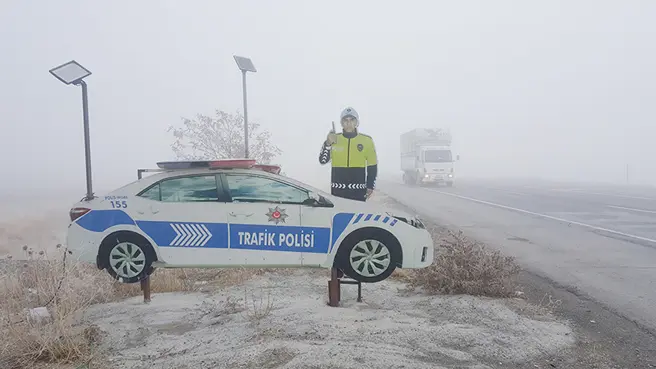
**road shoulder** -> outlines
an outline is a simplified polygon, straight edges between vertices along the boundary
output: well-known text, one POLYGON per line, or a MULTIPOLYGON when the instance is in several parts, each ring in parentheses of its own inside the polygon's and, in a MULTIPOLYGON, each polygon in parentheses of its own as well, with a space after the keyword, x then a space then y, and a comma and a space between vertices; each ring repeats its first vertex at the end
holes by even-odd
MULTIPOLYGON (((532 362, 533 368, 656 368, 656 336, 633 322, 613 312, 601 304, 565 286, 559 285, 529 269, 523 269, 515 280, 523 294, 523 299, 532 305, 547 309, 557 316, 571 322, 577 338, 574 346, 555 355, 546 355, 532 362)), ((389 194, 385 194, 395 206, 410 213, 415 213, 434 224, 442 232, 457 231, 461 230, 437 224, 429 217, 402 203, 389 194)), ((522 309, 521 304, 516 304, 515 309, 522 309)), ((462 230, 466 236, 467 230, 462 230)))

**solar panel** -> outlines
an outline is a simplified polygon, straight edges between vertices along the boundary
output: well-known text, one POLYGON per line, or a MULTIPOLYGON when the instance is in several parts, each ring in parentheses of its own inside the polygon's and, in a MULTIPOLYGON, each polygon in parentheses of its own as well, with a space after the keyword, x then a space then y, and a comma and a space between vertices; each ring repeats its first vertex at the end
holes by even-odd
POLYGON ((233 56, 237 64, 239 69, 243 71, 256 72, 256 70, 252 62, 249 58, 238 56, 234 55, 236 56, 233 56))

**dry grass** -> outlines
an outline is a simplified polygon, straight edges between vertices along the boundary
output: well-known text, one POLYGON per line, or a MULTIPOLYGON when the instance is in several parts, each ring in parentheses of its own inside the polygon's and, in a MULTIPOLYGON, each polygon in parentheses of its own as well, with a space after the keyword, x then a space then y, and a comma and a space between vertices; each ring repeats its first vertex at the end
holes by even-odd
MULTIPOLYGON (((397 269, 391 277, 407 282, 410 288, 422 287, 426 293, 441 294, 467 294, 476 296, 499 297, 510 297, 516 295, 516 286, 514 281, 520 270, 519 266, 512 257, 503 256, 498 250, 493 250, 482 243, 467 237, 462 231, 454 232, 422 219, 435 242, 435 257, 432 265, 424 269, 412 270, 397 269)), ((383 194, 379 194, 378 201, 387 206, 399 208, 414 213, 414 211, 390 196, 383 194)))
POLYGON ((94 303, 107 301, 109 297, 101 292, 111 290, 112 286, 111 280, 99 278, 99 273, 92 273, 90 269, 69 262, 65 265, 62 261, 65 254, 61 247, 57 247, 62 256, 52 260, 43 252, 36 254, 25 246, 24 251, 28 260, 11 263, 7 262, 0 274, 0 295, 4 296, 0 304, 0 333, 4 338, 0 347, 0 364, 17 368, 30 367, 37 362, 49 362, 72 363, 91 361, 96 353, 95 344, 99 337, 99 331, 93 326, 78 324, 79 312, 84 308, 94 303), (41 323, 28 320, 26 310, 39 307, 46 307, 51 318, 48 322, 41 323))
POLYGON ((462 232, 442 231, 435 225, 427 224, 428 228, 432 235, 434 240, 441 240, 436 247, 435 259, 432 265, 427 268, 408 271, 400 271, 396 273, 396 277, 406 281, 412 287, 421 287, 428 293, 451 294, 467 294, 477 296, 500 297, 509 297, 515 295, 516 291, 514 280, 520 269, 514 258, 504 256, 497 250, 492 250, 481 243, 465 236, 462 232))
POLYGON ((249 321, 257 325, 263 319, 270 315, 274 307, 274 304, 271 296, 271 292, 267 291, 265 298, 263 291, 258 298, 251 290, 251 303, 248 302, 248 294, 245 290, 245 295, 244 302, 245 306, 244 310, 249 321))
MULTIPOLYGON (((0 274, 0 333, 3 338, 0 344, 0 368, 33 368, 40 363, 74 364, 95 369, 103 356, 98 346, 102 333, 98 328, 83 321, 82 312, 90 305, 118 300, 142 294, 139 284, 123 284, 112 280, 106 272, 99 270, 92 265, 65 260, 66 252, 59 244, 56 255, 48 255, 43 252, 36 253, 24 246, 25 262, 11 259, 1 260, 0 274), (38 323, 28 318, 27 311, 39 307, 46 307, 51 317, 47 322, 38 323)), ((151 278, 151 293, 195 291, 203 287, 214 287, 238 284, 268 270, 236 268, 219 270, 213 269, 157 269, 151 278)))
POLYGON ((542 316, 547 315, 557 310, 562 304, 562 300, 554 298, 551 294, 545 293, 539 301, 533 303, 521 305, 518 310, 523 314, 534 316, 542 316))

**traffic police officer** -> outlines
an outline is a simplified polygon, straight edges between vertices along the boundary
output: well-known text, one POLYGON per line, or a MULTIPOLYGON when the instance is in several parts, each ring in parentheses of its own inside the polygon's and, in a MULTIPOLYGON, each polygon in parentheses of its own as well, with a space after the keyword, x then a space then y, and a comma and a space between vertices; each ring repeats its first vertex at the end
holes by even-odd
POLYGON ((336 134, 333 129, 328 135, 320 151, 319 160, 320 164, 324 165, 332 161, 331 180, 331 194, 343 198, 364 201, 370 197, 375 187, 377 172, 377 157, 373 139, 369 136, 358 132, 359 120, 358 113, 351 107, 347 107, 341 113, 342 133, 336 134))

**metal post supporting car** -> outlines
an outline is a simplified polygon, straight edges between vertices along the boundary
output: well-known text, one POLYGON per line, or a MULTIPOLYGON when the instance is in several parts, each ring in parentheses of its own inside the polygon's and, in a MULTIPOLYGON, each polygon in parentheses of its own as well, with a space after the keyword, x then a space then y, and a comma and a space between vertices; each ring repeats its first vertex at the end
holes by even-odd
POLYGON ((141 289, 143 293, 144 301, 147 305, 151 300, 151 293, 150 276, 146 276, 146 278, 145 278, 140 281, 141 289))
POLYGON ((336 268, 331 268, 331 278, 328 283, 328 290, 329 300, 328 305, 332 307, 338 307, 341 300, 341 284, 352 284, 358 286, 358 291, 357 302, 362 302, 362 297, 361 282, 354 280, 342 280, 340 276, 344 275, 336 268))

